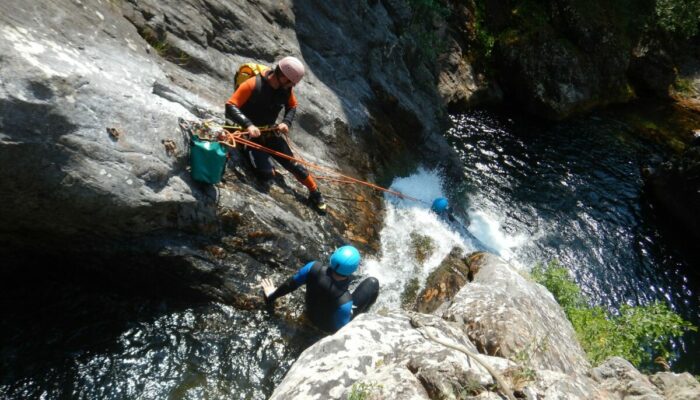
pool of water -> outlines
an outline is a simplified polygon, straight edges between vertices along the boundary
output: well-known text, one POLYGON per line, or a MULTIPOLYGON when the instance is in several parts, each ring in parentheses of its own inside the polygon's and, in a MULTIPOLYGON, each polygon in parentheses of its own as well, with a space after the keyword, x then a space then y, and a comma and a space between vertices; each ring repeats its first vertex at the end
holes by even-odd
POLYGON ((30 293, 17 284, 14 289, 7 287, 3 294, 3 312, 0 354, 0 398, 7 399, 120 399, 124 398, 161 399, 265 399, 270 395, 298 355, 318 338, 312 330, 278 314, 272 315, 263 310, 243 311, 221 304, 203 304, 197 305, 171 298, 148 298, 94 281, 90 284, 72 284, 70 277, 47 276, 31 283, 36 290, 30 293))
MULTIPOLYGON (((638 129, 637 125, 608 111, 555 124, 533 123, 521 118, 482 110, 453 116, 453 127, 446 136, 463 161, 463 177, 450 185, 447 191, 466 212, 470 231, 487 242, 495 238, 505 242, 506 258, 527 269, 536 263, 557 260, 568 268, 592 302, 616 309, 622 304, 639 305, 655 300, 665 300, 674 310, 696 325, 700 324, 700 284, 696 269, 697 255, 690 254, 651 206, 644 190, 641 169, 659 155, 668 155, 671 149, 638 129)), ((690 332, 675 346, 679 356, 674 368, 699 373, 700 335, 690 332)))
MULTIPOLYGON (((378 276, 386 290, 379 302, 382 307, 399 307, 401 290, 414 275, 423 280, 454 245, 468 251, 484 249, 497 253, 517 267, 527 270, 536 264, 557 260, 569 269, 592 303, 603 305, 613 311, 624 304, 637 305, 662 299, 687 320, 700 327, 700 284, 697 271, 697 256, 683 251, 682 240, 657 216, 644 191, 641 169, 655 157, 666 155, 673 149, 637 130, 637 121, 622 119, 615 113, 592 115, 554 124, 546 124, 491 111, 480 110, 452 116, 453 128, 445 135, 462 160, 462 176, 448 178, 435 171, 420 169, 409 176, 393 180, 392 187, 423 201, 419 202, 387 198, 387 220, 382 232, 382 255, 366 264, 367 273, 378 276), (462 229, 442 223, 426 210, 431 199, 447 195, 461 220, 462 229), (436 243, 434 257, 421 264, 410 258, 411 234, 427 235, 436 243)), ((678 357, 673 364, 675 370, 700 373, 700 334, 690 332, 673 345, 678 357)))

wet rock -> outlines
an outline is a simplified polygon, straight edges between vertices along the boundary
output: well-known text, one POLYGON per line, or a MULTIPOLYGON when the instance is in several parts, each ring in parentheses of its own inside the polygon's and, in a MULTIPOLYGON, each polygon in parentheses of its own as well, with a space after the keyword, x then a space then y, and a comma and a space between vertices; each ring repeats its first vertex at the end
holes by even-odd
POLYGON ((461 249, 455 248, 443 261, 439 267, 432 272, 428 277, 424 288, 418 296, 416 301, 415 310, 422 313, 432 313, 442 305, 450 301, 469 280, 472 279, 472 272, 469 267, 470 264, 463 255, 461 249))
POLYGON ((464 331, 482 353, 514 359, 527 358, 534 369, 544 369, 579 375, 584 375, 589 367, 586 357, 577 340, 573 328, 559 305, 544 287, 525 278, 499 257, 486 253, 481 253, 470 258, 471 262, 476 265, 469 267, 478 270, 474 275, 474 280, 463 287, 443 314, 443 318, 460 323, 464 331))
POLYGON ((231 95, 233 72, 240 63, 254 61, 270 64, 287 53, 301 57, 309 72, 296 91, 300 106, 291 136, 299 157, 367 180, 401 154, 420 152, 438 162, 454 155, 438 135, 445 123, 442 101, 432 82, 435 77, 426 64, 406 57, 413 45, 398 33, 411 16, 404 2, 321 4, 290 1, 234 4, 203 0, 181 5, 153 1, 85 3, 70 1, 40 2, 31 7, 24 2, 12 0, 0 4, 0 65, 6 77, 0 90, 0 196, 6 207, 0 210, 0 242, 6 252, 35 251, 38 240, 46 256, 72 251, 75 259, 118 256, 133 253, 138 263, 120 275, 111 270, 109 276, 138 279, 153 274, 152 259, 164 254, 191 265, 199 282, 177 277, 178 283, 219 301, 246 296, 261 275, 285 275, 314 258, 325 256, 333 247, 351 240, 365 251, 376 250, 376 223, 381 217, 380 197, 367 187, 319 182, 330 209, 323 215, 308 208, 306 189, 284 172, 266 193, 235 150, 224 183, 214 186, 192 182, 188 169, 188 133, 181 129, 177 119, 221 118, 225 100, 231 95))

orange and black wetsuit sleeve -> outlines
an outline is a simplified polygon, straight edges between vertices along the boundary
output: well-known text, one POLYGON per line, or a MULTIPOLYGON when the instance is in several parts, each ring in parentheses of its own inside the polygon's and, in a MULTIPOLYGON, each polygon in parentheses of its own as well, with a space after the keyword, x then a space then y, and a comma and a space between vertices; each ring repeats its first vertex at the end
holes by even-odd
POLYGON ((255 77, 245 80, 232 95, 226 103, 225 108, 225 114, 226 118, 231 120, 235 123, 241 125, 244 129, 254 124, 239 110, 250 98, 255 88, 256 82, 255 77))

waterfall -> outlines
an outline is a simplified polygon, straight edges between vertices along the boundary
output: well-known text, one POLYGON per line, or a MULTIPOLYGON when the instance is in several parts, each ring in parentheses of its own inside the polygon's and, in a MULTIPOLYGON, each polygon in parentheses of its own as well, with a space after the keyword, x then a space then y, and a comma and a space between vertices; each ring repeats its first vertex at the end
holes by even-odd
POLYGON ((470 210, 467 218, 471 223, 464 224, 464 216, 455 216, 455 221, 449 221, 436 215, 430 211, 430 205, 436 197, 445 197, 444 183, 437 171, 419 168, 415 173, 407 177, 397 178, 392 182, 391 188, 421 201, 398 198, 392 195, 385 195, 386 213, 380 235, 380 252, 374 257, 367 257, 360 270, 361 275, 377 277, 381 286, 381 292, 374 310, 383 308, 394 309, 400 307, 402 292, 411 279, 415 277, 422 288, 428 275, 437 268, 454 247, 458 247, 466 254, 478 250, 487 250, 519 264, 514 258, 514 250, 525 242, 522 236, 511 236, 503 232, 499 219, 488 210, 470 210), (431 249, 423 260, 416 259, 416 238, 428 238, 431 249))

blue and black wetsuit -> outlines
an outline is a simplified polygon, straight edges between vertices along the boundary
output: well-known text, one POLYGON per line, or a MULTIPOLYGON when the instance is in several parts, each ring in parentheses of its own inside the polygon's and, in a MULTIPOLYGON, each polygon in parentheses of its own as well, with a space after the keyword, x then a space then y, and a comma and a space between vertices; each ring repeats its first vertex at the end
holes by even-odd
POLYGON ((282 284, 267 300, 271 302, 297 289, 302 285, 306 284, 306 313, 316 327, 326 331, 336 331, 349 322, 356 315, 365 311, 375 302, 378 295, 379 285, 376 278, 366 278, 352 294, 347 290, 351 279, 337 280, 333 278, 331 269, 315 261, 307 264, 303 267, 293 276, 282 284))

